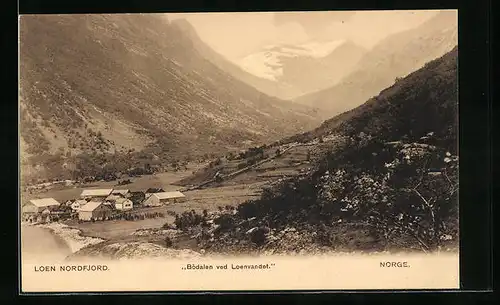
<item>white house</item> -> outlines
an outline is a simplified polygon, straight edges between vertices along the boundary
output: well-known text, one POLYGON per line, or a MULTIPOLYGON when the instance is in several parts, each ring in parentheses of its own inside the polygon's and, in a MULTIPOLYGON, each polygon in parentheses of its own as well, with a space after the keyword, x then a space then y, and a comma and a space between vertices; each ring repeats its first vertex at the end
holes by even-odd
POLYGON ((154 193, 145 200, 142 204, 145 206, 160 206, 166 204, 180 202, 182 202, 186 200, 186 198, 184 194, 178 191, 173 191, 175 192, 168 192, 154 193))
POLYGON ((87 201, 85 200, 80 200, 82 199, 74 201, 71 205, 72 210, 77 210, 82 207, 86 204, 87 204, 87 201))
POLYGON ((103 204, 103 202, 99 201, 91 201, 86 204, 80 208, 78 210, 78 215, 80 220, 90 221, 92 218, 95 219, 101 219, 111 214, 111 208, 108 206, 103 204))
POLYGON ((41 199, 35 199, 31 200, 26 204, 22 207, 23 213, 40 213, 45 210, 47 209, 51 209, 59 207, 60 203, 54 199, 52 198, 45 198, 41 199))
POLYGON ((131 200, 124 198, 120 198, 116 200, 115 201, 115 206, 116 210, 131 210, 133 207, 133 203, 131 200))
POLYGON ((90 198, 97 201, 106 199, 111 193, 112 193, 113 189, 85 189, 87 190, 83 190, 80 196, 80 198, 84 199, 85 198, 90 198))

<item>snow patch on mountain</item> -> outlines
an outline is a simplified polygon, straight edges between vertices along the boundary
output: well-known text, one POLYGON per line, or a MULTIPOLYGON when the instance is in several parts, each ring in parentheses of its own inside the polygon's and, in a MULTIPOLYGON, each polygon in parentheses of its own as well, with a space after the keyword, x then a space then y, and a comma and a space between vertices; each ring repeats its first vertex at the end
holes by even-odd
POLYGON ((335 40, 326 42, 312 41, 306 43, 294 45, 269 45, 263 48, 259 51, 246 56, 238 63, 244 70, 257 76, 275 81, 283 74, 281 58, 304 57, 321 58, 327 56, 340 46, 345 43, 345 40, 335 40))

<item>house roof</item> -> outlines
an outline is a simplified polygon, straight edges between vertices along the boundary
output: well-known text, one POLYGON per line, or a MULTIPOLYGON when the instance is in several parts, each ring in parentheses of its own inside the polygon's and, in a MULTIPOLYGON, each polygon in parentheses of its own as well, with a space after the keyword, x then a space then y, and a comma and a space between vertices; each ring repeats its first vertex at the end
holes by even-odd
POLYGON ((123 198, 119 195, 115 194, 112 194, 107 197, 106 198, 107 201, 115 201, 120 198, 123 198))
POLYGON ((120 194, 125 195, 130 192, 129 191, 128 189, 118 189, 120 190, 115 189, 113 191, 112 189, 112 194, 120 194))
POLYGON ((153 196, 155 196, 159 199, 161 200, 162 199, 181 198, 186 196, 185 195, 178 191, 173 191, 175 192, 168 192, 154 193, 153 196))
POLYGON ((77 200, 73 202, 72 205, 74 205, 79 204, 77 205, 82 206, 88 203, 87 202, 86 200, 77 200))
POLYGON ((37 199, 29 200, 31 201, 29 202, 38 207, 42 207, 55 206, 55 205, 59 206, 60 204, 59 202, 52 198, 44 198, 42 199, 37 199))
POLYGON ((80 211, 92 212, 93 211, 101 205, 103 203, 100 201, 90 201, 78 209, 80 211))
POLYGON ((81 197, 92 196, 107 196, 111 194, 113 190, 114 189, 85 189, 87 190, 83 190, 81 194, 81 197))
POLYGON ((130 202, 132 201, 126 198, 119 198, 115 200, 115 203, 120 204, 122 204, 128 201, 130 201, 130 202))

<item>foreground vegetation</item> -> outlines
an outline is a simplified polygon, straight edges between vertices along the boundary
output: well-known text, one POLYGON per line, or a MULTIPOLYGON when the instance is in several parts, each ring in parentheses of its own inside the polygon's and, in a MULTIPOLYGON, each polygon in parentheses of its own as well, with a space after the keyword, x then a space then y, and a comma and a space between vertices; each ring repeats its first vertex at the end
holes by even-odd
POLYGON ((428 64, 420 70, 399 81, 365 104, 349 113, 349 119, 343 120, 336 118, 309 134, 338 134, 342 140, 336 150, 320 160, 312 171, 280 183, 266 190, 260 199, 241 204, 238 209, 221 213, 212 221, 205 221, 206 216, 187 215, 179 221, 181 229, 192 232, 199 232, 198 239, 201 246, 208 251, 306 251, 316 248, 365 251, 406 250, 429 251, 455 249, 458 245, 458 177, 457 134, 457 48, 443 57, 428 64), (331 123, 332 129, 324 128, 331 123))

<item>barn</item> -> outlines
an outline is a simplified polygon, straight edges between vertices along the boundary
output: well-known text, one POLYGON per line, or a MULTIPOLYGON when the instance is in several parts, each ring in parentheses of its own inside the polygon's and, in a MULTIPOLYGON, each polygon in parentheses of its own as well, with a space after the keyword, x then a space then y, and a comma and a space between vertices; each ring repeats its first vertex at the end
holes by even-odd
POLYGON ((78 210, 78 216, 80 220, 90 221, 90 220, 94 219, 99 220, 97 219, 102 219, 110 215, 112 212, 111 208, 103 203, 102 201, 91 201, 86 204, 80 208, 78 210))
POLYGON ((178 191, 173 191, 175 192, 166 192, 154 193, 146 199, 143 203, 144 206, 160 206, 166 204, 180 202, 182 202, 186 200, 186 198, 184 194, 178 191))
POLYGON ((97 201, 105 200, 113 191, 113 189, 85 189, 87 190, 83 190, 80 196, 80 198, 85 199, 91 199, 97 201))
POLYGON ((59 202, 52 198, 44 198, 42 199, 34 199, 29 201, 28 203, 24 205, 22 209, 23 213, 30 214, 35 214, 40 213, 46 210, 56 209, 60 204, 59 202))

